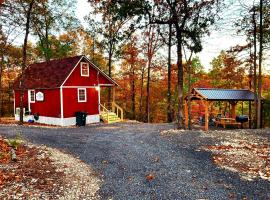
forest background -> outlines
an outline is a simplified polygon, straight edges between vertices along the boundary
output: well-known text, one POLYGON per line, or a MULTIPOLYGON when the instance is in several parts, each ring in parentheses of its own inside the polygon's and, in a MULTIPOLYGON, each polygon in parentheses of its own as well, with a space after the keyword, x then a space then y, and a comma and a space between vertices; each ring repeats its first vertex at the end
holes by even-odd
MULTIPOLYGON (((88 0, 88 6, 83 9, 88 11, 83 21, 76 18, 77 2, 72 0, 7 0, 0 3, 0 116, 11 116, 13 112, 13 83, 17 76, 22 74, 28 64, 84 54, 121 85, 116 89, 116 102, 124 108, 126 118, 146 122, 164 122, 181 121, 183 117, 183 99, 192 88, 210 88, 249 89, 264 98, 263 111, 265 125, 269 127, 270 117, 270 97, 269 52, 270 36, 269 28, 270 18, 269 1, 265 1, 260 8, 260 1, 243 1, 191 0, 175 1, 171 0, 150 1, 88 0), (206 42, 218 29, 240 37, 239 43, 226 49, 221 50, 217 56, 212 59, 208 66, 200 61, 200 53, 203 49, 209 47, 206 42), (226 16, 223 11, 231 9, 233 17, 226 16)), ((229 103, 223 102, 217 102, 210 107, 212 114, 223 113, 229 113, 229 103)), ((199 117, 204 115, 204 109, 202 103, 192 103, 191 111, 194 123, 199 117)), ((238 102, 238 114, 248 114, 248 102, 238 102)), ((109 101, 111 97, 104 89, 102 97, 103 102, 109 101)), ((258 101, 253 106, 253 118, 257 119, 258 101)), ((210 59, 210 55, 203 55, 210 59)))

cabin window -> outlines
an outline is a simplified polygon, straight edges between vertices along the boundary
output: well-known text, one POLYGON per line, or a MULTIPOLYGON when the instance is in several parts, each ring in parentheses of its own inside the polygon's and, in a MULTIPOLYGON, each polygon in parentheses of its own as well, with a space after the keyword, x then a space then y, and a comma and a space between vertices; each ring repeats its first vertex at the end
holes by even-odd
POLYGON ((86 102, 87 101, 86 96, 86 88, 79 88, 78 91, 78 102, 86 102))
POLYGON ((35 90, 29 90, 29 102, 31 103, 35 103, 35 90))
POLYGON ((89 77, 89 63, 81 62, 81 76, 84 76, 89 77))

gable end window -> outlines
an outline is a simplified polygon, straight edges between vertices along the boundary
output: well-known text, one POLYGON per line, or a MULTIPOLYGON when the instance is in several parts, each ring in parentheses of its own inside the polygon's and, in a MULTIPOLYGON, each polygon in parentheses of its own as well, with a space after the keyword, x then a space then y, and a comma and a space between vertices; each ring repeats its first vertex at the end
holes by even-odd
POLYGON ((31 103, 35 103, 35 90, 29 90, 29 94, 28 92, 29 96, 29 102, 31 103))
POLYGON ((86 102, 87 100, 86 96, 87 96, 86 92, 86 88, 78 88, 78 102, 86 102))
POLYGON ((80 65, 81 76, 89 77, 89 63, 83 62, 81 62, 80 65))

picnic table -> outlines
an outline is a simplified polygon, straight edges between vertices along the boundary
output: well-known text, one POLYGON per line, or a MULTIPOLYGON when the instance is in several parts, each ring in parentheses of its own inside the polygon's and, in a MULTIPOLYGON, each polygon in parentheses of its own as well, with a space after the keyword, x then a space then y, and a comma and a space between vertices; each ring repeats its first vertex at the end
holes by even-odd
POLYGON ((236 122, 235 118, 232 118, 223 117, 219 118, 216 118, 215 124, 217 128, 219 126, 217 125, 222 125, 224 129, 225 127, 226 129, 226 125, 230 125, 237 126, 239 128, 241 127, 241 123, 237 122, 236 122))

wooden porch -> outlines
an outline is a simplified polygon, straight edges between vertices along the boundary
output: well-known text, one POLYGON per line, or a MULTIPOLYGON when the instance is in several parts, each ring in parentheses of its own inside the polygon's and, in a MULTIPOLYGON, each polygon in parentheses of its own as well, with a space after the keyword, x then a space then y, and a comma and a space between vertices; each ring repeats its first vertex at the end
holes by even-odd
POLYGON ((100 115, 101 120, 105 123, 109 123, 107 124, 113 123, 120 122, 124 120, 124 112, 122 108, 117 104, 116 105, 115 98, 115 87, 112 87, 112 102, 109 102, 99 103, 100 115))

